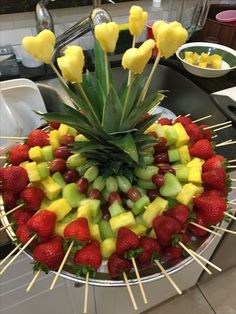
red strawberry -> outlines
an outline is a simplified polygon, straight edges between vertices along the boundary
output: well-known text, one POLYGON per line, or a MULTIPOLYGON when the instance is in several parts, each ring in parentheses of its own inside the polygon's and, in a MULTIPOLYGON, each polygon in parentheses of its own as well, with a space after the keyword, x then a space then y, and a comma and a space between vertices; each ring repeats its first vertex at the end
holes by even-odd
POLYGON ((164 216, 157 216, 153 221, 153 227, 157 238, 161 245, 165 246, 171 243, 171 239, 173 235, 179 233, 181 230, 181 226, 179 222, 173 218, 172 217, 164 216))
POLYGON ((209 197, 207 196, 216 197, 224 197, 225 195, 226 194, 222 193, 222 191, 214 189, 209 189, 211 190, 206 190, 200 195, 202 196, 204 196, 209 197))
POLYGON ((27 145, 30 147, 38 146, 43 147, 49 145, 49 142, 48 135, 45 131, 39 129, 32 131, 28 136, 27 145))
POLYGON ((158 121, 159 124, 164 125, 172 125, 172 121, 168 118, 160 118, 158 121))
POLYGON ((211 129, 208 128, 208 125, 203 124, 199 126, 200 130, 202 130, 204 139, 208 139, 206 140, 211 141, 212 133, 211 129))
POLYGON ((19 144, 21 145, 17 145, 11 148, 10 147, 9 154, 9 160, 12 165, 18 165, 23 162, 28 160, 29 159, 29 155, 28 150, 29 152, 29 148, 28 146, 24 144, 19 144))
POLYGON ((34 231, 40 238, 45 240, 50 238, 54 233, 55 224, 56 222, 56 218, 57 218, 55 213, 47 210, 43 210, 37 213, 28 220, 27 224, 31 231, 34 231))
POLYGON ((221 155, 215 154, 217 155, 214 155, 205 161, 202 167, 202 171, 204 172, 216 169, 217 168, 222 168, 225 160, 225 158, 221 155))
POLYGON ((226 173, 224 169, 220 168, 216 168, 216 169, 205 172, 202 174, 202 178, 203 182, 207 185, 208 188, 219 190, 224 190, 226 187, 226 173))
POLYGON ((0 173, 0 181, 2 181, 2 187, 3 191, 15 193, 16 194, 20 192, 24 189, 25 189, 28 184, 28 175, 26 171, 23 167, 17 166, 11 166, 4 168, 0 173))
POLYGON ((71 238, 86 242, 90 240, 90 233, 87 219, 83 217, 80 217, 73 221, 68 225, 66 227, 64 230, 64 237, 71 238))
POLYGON ((121 227, 118 231, 116 245, 116 252, 122 255, 127 252, 130 251, 131 255, 134 256, 140 252, 136 252, 136 248, 137 250, 140 246, 140 240, 136 234, 132 231, 129 229, 125 227, 121 227))
POLYGON ((49 126, 53 129, 58 129, 60 125, 60 123, 55 121, 48 121, 49 126))
POLYGON ((193 143, 197 142, 198 140, 203 139, 203 135, 202 131, 197 124, 192 123, 185 125, 185 129, 187 133, 190 138, 190 141, 193 143))
POLYGON ((123 272, 130 272, 132 268, 132 262, 129 260, 125 259, 120 255, 116 252, 109 257, 108 262, 108 270, 112 278, 114 279, 118 277, 123 277, 123 272))
POLYGON ((21 224, 23 225, 19 225, 16 230, 16 235, 20 242, 24 244, 28 242, 30 240, 31 236, 32 236, 28 227, 27 224, 21 224))
POLYGON ((141 254, 137 257, 138 261, 142 264, 145 264, 154 262, 155 259, 159 259, 159 255, 161 250, 161 248, 157 240, 153 238, 146 236, 144 236, 140 238, 140 245, 142 249, 142 250, 141 254))
POLYGON ((45 194, 43 190, 39 188, 33 187, 26 187, 20 194, 20 198, 22 199, 24 203, 26 208, 30 210, 37 211, 40 207, 45 194))
POLYGON ((213 153, 213 151, 212 144, 206 139, 200 139, 200 140, 193 144, 189 149, 189 151, 190 155, 204 159, 208 159, 208 158, 212 157, 213 153))
POLYGON ((180 241, 184 244, 186 245, 190 240, 190 238, 188 234, 184 233, 181 232, 173 237, 172 240, 172 245, 166 248, 165 247, 164 258, 167 262, 168 261, 179 258, 180 257, 184 255, 184 249, 177 243, 180 241))
POLYGON ((59 236, 57 236, 46 242, 42 243, 41 243, 35 247, 32 253, 33 257, 36 262, 34 268, 35 270, 42 269, 46 271, 48 268, 54 270, 58 269, 62 261, 64 256, 63 243, 63 238, 59 236))
POLYGON ((190 213, 190 209, 186 206, 181 204, 179 205, 177 205, 169 210, 168 210, 166 214, 171 217, 178 221, 183 228, 188 221, 190 213))
MULTIPOLYGON (((206 236, 208 232, 207 231, 202 229, 203 228, 200 228, 191 224, 189 224, 189 228, 195 235, 200 236, 206 236)), ((207 228, 208 226, 208 225, 204 220, 202 214, 198 211, 196 211, 194 212, 195 218, 194 222, 202 226, 207 228)))
POLYGON ((227 205, 224 199, 220 197, 206 197, 201 196, 194 198, 194 204, 201 214, 203 219, 204 219, 205 223, 210 224, 216 224, 222 221, 224 216, 224 212, 226 211, 227 207, 227 205))
POLYGON ((93 241, 85 246, 81 249, 76 252, 74 256, 74 264, 77 265, 81 266, 81 267, 78 274, 82 276, 86 276, 86 273, 92 271, 92 275, 93 274, 95 269, 96 271, 100 266, 102 262, 102 257, 101 255, 99 242, 97 240, 93 240, 93 241), (86 268, 83 267, 86 266, 86 268))
POLYGON ((192 121, 189 117, 183 116, 178 117, 177 119, 175 119, 174 123, 180 123, 184 126, 188 125, 188 124, 192 123, 192 121))
POLYGON ((11 215, 12 220, 15 220, 17 225, 19 226, 22 225, 26 224, 29 219, 33 216, 33 212, 29 211, 24 208, 20 208, 13 212, 12 217, 11 215))
POLYGON ((17 202, 19 197, 18 198, 18 194, 15 194, 11 192, 3 191, 2 196, 4 204, 4 206, 8 209, 9 209, 13 208, 17 206, 17 202))

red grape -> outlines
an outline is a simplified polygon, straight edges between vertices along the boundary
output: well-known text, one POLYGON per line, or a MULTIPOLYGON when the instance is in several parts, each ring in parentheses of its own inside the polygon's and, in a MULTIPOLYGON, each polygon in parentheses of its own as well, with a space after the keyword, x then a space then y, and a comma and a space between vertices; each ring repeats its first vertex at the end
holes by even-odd
POLYGON ((117 201, 120 205, 122 202, 122 200, 119 194, 120 193, 115 192, 111 192, 109 196, 108 201, 110 205, 114 202, 117 201))
POLYGON ((71 154, 71 153, 70 149, 66 146, 61 146, 57 148, 54 151, 54 155, 56 158, 60 158, 67 159, 71 154))
POLYGON ((62 173, 66 171, 67 167, 66 165, 66 161, 64 159, 58 158, 51 161, 50 166, 50 171, 54 173, 54 172, 58 172, 62 173))
POLYGON ((165 175, 163 174, 167 173, 171 173, 175 175, 176 173, 175 169, 173 168, 168 164, 164 163, 161 163, 156 165, 159 169, 159 174, 165 175))
POLYGON ((137 188, 133 187, 132 187, 128 190, 127 195, 128 197, 131 201, 136 202, 139 198, 140 200, 141 194, 141 193, 137 188))
POLYGON ((88 181, 85 177, 81 177, 77 182, 77 188, 79 192, 83 194, 87 192, 89 182, 88 181))
POLYGON ((159 194, 158 190, 148 190, 147 192, 147 196, 148 196, 151 202, 156 198, 159 194))
POLYGON ((168 163, 169 161, 168 155, 165 151, 164 153, 160 153, 155 155, 154 157, 155 163, 168 163))
POLYGON ((158 137, 158 141, 157 144, 154 145, 154 147, 156 154, 160 153, 167 152, 168 148, 167 146, 167 142, 166 138, 162 137, 158 137))
POLYGON ((74 138, 76 138, 72 135, 65 134, 67 135, 63 135, 60 139, 61 144, 63 145, 67 145, 74 142, 74 138))
POLYGON ((158 173, 158 174, 153 175, 152 177, 152 181, 159 189, 164 183, 164 177, 163 175, 158 173))
POLYGON ((101 195, 100 191, 96 189, 92 189, 88 194, 88 198, 92 199, 96 199, 100 200, 101 199, 101 195))
POLYGON ((76 170, 72 169, 73 170, 67 170, 67 171, 63 173, 64 181, 65 179, 66 183, 72 183, 77 181, 78 179, 79 174, 78 173, 76 170))

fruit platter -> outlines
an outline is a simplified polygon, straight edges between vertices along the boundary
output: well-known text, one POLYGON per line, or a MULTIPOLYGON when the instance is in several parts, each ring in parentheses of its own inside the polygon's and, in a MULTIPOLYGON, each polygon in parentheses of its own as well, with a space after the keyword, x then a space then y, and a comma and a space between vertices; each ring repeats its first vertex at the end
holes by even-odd
POLYGON ((45 120, 44 127, 31 131, 26 138, 14 138, 19 142, 8 150, 5 167, 0 169, 1 195, 1 209, 0 216, 3 227, 17 247, 1 263, 0 276, 4 273, 21 252, 25 252, 33 261, 34 274, 27 290, 31 289, 42 272, 54 272, 55 276, 50 289, 54 288, 59 276, 89 285, 106 286, 126 286, 135 309, 137 307, 129 285, 139 284, 145 304, 147 300, 143 283, 166 277, 177 291, 182 293, 170 275, 195 261, 210 274, 208 267, 220 268, 206 260, 202 255, 211 242, 226 230, 220 225, 226 219, 235 219, 233 208, 235 202, 226 199, 234 181, 226 171, 234 167, 235 160, 227 160, 224 156, 217 154, 217 147, 234 144, 233 139, 214 145, 215 132, 232 126, 231 121, 213 125, 203 124, 209 116, 194 120, 189 115, 162 119, 154 110, 168 94, 163 90, 149 94, 148 89, 161 57, 168 58, 187 40, 188 34, 179 22, 156 21, 153 26, 154 39, 147 40, 139 48, 135 47, 136 39, 143 31, 147 18, 147 13, 137 6, 131 6, 128 29, 133 37, 132 47, 125 52, 122 58, 122 65, 124 69, 124 81, 118 90, 115 85, 107 55, 114 52, 119 33, 119 26, 113 22, 96 26, 94 32, 95 75, 84 71, 84 53, 80 46, 68 46, 61 57, 57 58, 57 67, 51 62, 55 43, 55 36, 50 30, 44 30, 35 37, 25 37, 22 42, 24 48, 35 58, 51 66, 71 100, 72 106, 58 102, 58 112, 35 112, 45 120), (144 68, 150 59, 154 48, 159 50, 148 77, 143 75, 144 68))

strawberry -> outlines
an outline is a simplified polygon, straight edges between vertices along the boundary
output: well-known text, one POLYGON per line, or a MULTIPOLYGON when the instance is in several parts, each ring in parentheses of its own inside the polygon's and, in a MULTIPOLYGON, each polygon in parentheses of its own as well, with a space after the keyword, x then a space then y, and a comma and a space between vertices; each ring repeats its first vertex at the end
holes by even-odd
POLYGON ((187 206, 180 204, 172 208, 167 211, 166 214, 171 217, 178 221, 180 224, 183 228, 188 221, 190 213, 190 209, 187 206))
POLYGON ((10 147, 9 154, 9 160, 12 165, 18 165, 23 162, 28 160, 29 158, 29 146, 24 144, 20 144, 15 146, 11 148, 10 147))
POLYGON ((202 166, 202 171, 205 172, 216 169, 217 168, 222 168, 224 166, 225 158, 221 155, 215 154, 217 155, 214 155, 205 161, 203 165, 202 166))
POLYGON ((56 222, 56 218, 57 218, 55 213, 47 210, 42 210, 37 213, 28 220, 27 224, 30 230, 36 233, 40 238, 45 240, 50 238, 54 233, 55 224, 56 222))
POLYGON ((4 204, 4 205, 7 209, 11 209, 17 206, 17 202, 19 197, 18 194, 15 194, 11 192, 3 191, 2 196, 4 204))
POLYGON ((201 214, 204 221, 208 224, 216 224, 222 221, 224 217, 224 213, 227 209, 227 205, 225 201, 222 197, 208 197, 200 196, 193 199, 195 207, 201 214))
POLYGON ((31 234, 29 227, 28 228, 27 224, 21 224, 23 225, 19 225, 16 230, 16 235, 19 241, 24 244, 28 242, 30 239, 32 235, 31 234))
POLYGON ((206 196, 206 197, 210 196, 215 197, 224 197, 225 195, 226 194, 222 193, 222 191, 214 189, 209 189, 211 190, 204 190, 204 192, 200 195, 202 196, 206 196))
POLYGON ((203 135, 202 131, 197 124, 192 123, 185 125, 185 129, 187 133, 190 138, 191 143, 194 143, 201 139, 203 139, 203 135))
POLYGON ((173 237, 172 238, 172 245, 166 248, 165 249, 164 254, 164 258, 167 262, 168 261, 179 258, 179 257, 184 256, 184 249, 178 244, 180 241, 184 244, 186 245, 190 241, 190 237, 188 234, 184 233, 180 232, 182 233, 177 234, 173 237))
MULTIPOLYGON (((207 228, 208 226, 208 225, 204 220, 202 214, 198 211, 196 211, 193 213, 195 217, 194 222, 202 226, 207 228)), ((208 232, 207 231, 200 228, 191 224, 189 224, 189 228, 195 235, 200 236, 206 236, 208 232)))
POLYGON ((200 130, 202 130, 203 136, 203 138, 209 140, 207 141, 211 141, 212 133, 211 129, 208 128, 208 125, 203 124, 199 126, 200 130))
POLYGON ((32 131, 28 136, 27 145, 30 147, 38 146, 43 147, 49 145, 49 142, 48 135, 45 131, 39 129, 32 131))
POLYGON ((140 240, 136 234, 132 231, 126 227, 121 227, 118 231, 116 245, 116 249, 117 253, 121 254, 122 256, 124 253, 126 258, 137 256, 137 254, 141 253, 140 248, 140 240))
POLYGON ((76 252, 74 256, 74 263, 75 265, 79 265, 78 271, 76 274, 80 276, 85 276, 88 271, 90 275, 94 275, 95 271, 99 268, 102 262, 102 257, 101 255, 99 242, 96 239, 92 241, 81 249, 76 252))
POLYGON ((0 181, 2 181, 2 187, 3 191, 15 193, 16 194, 20 192, 24 189, 25 189, 28 184, 28 175, 26 171, 23 167, 17 166, 10 166, 5 168, 1 169, 0 176, 0 181))
POLYGON ((38 270, 41 269, 47 272, 48 272, 48 269, 57 270, 59 267, 63 259, 64 255, 63 242, 63 238, 59 236, 55 236, 55 237, 48 241, 43 243, 38 244, 34 249, 32 253, 34 260, 36 261, 34 265, 34 270, 38 270))
POLYGON ((40 208, 41 204, 45 194, 43 190, 39 188, 33 187, 27 187, 20 193, 20 197, 23 201, 25 205, 26 209, 36 211, 40 208))
POLYGON ((226 173, 224 169, 220 168, 216 168, 216 169, 205 172, 202 175, 202 179, 204 183, 208 188, 213 189, 220 190, 224 190, 226 187, 226 173))
POLYGON ((29 211, 24 208, 21 208, 17 209, 17 210, 13 212, 11 216, 12 220, 14 220, 18 226, 26 224, 29 219, 33 216, 33 212, 29 211))
POLYGON ((208 159, 208 158, 212 157, 213 153, 213 151, 212 144, 206 139, 200 139, 189 148, 189 151, 190 155, 204 159, 208 159))
POLYGON ((66 227, 64 230, 64 237, 75 239, 82 241, 87 242, 90 240, 90 233, 87 219, 83 217, 80 217, 73 221, 68 225, 66 227))
POLYGON ((159 259, 161 248, 157 240, 153 238, 146 236, 144 236, 140 238, 140 245, 142 249, 142 250, 141 254, 137 257, 138 261, 142 264, 153 263, 155 259, 159 259))
POLYGON ((161 245, 164 246, 168 245, 171 243, 171 239, 173 235, 179 233, 181 230, 181 226, 179 222, 173 218, 172 217, 164 216, 157 216, 153 221, 153 226, 156 236, 156 237, 161 245))
POLYGON ((192 123, 192 120, 188 117, 185 116, 181 116, 174 120, 174 123, 180 123, 184 126, 188 125, 188 124, 192 123))
POLYGON ((122 258, 124 257, 120 255, 116 252, 109 257, 108 262, 108 270, 111 276, 111 278, 115 279, 118 277, 123 277, 123 272, 130 272, 132 268, 132 262, 129 260, 122 258))
POLYGON ((172 125, 172 121, 168 118, 160 118, 158 121, 159 124, 164 125, 172 125))

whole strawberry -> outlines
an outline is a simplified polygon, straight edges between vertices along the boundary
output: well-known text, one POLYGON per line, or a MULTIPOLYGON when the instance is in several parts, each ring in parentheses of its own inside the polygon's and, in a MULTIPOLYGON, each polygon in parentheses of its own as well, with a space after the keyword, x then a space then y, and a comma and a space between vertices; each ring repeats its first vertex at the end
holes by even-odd
MULTIPOLYGON (((202 215, 199 211, 192 212, 195 217, 196 218, 192 221, 203 227, 208 228, 208 224, 204 221, 204 219, 202 215)), ((204 230, 201 228, 191 224, 188 225, 189 229, 196 235, 202 237, 207 235, 209 233, 205 230, 204 230)))
POLYGON ((10 166, 3 169, 1 169, 0 175, 0 179, 2 187, 2 190, 6 192, 10 192, 16 194, 20 192, 24 189, 25 189, 29 182, 28 177, 28 175, 26 171, 23 167, 17 166, 10 166))
POLYGON ((168 118, 163 117, 165 118, 160 118, 158 121, 159 124, 164 125, 172 125, 172 121, 168 118))
POLYGON ((26 224, 29 219, 33 216, 33 212, 28 210, 24 208, 20 208, 18 209, 12 213, 11 218, 11 220, 14 220, 16 222, 17 226, 23 225, 26 224))
POLYGON ((156 260, 154 259, 159 259, 161 250, 161 248, 157 240, 153 238, 146 236, 142 236, 140 239, 140 246, 142 249, 142 251, 140 255, 138 255, 137 260, 138 260, 140 264, 145 264, 152 263, 156 260))
POLYGON ((225 195, 224 191, 220 190, 212 189, 208 189, 210 190, 205 189, 203 193, 200 195, 203 196, 209 197, 207 196, 216 197, 224 197, 225 195))
POLYGON ((48 272, 48 269, 57 270, 59 267, 63 259, 64 255, 63 242, 63 238, 59 236, 57 236, 46 242, 38 244, 34 249, 32 253, 34 260, 36 261, 34 266, 34 270, 38 270, 41 269, 47 272, 48 272))
POLYGON ((172 236, 180 232, 181 230, 181 226, 179 222, 173 218, 171 217, 165 216, 161 215, 163 216, 157 216, 153 221, 153 226, 156 236, 157 239, 162 246, 166 246, 170 245, 172 236))
POLYGON ((6 209, 11 209, 17 206, 17 202, 19 197, 19 195, 11 192, 5 191, 3 191, 2 196, 4 205, 6 209))
POLYGON ((200 139, 189 148, 189 151, 190 155, 195 156, 193 157, 198 157, 202 159, 207 159, 213 156, 213 150, 212 145, 210 141, 206 139, 200 139))
POLYGON ((180 204, 168 210, 166 214, 171 217, 178 221, 180 223, 181 227, 185 227, 188 222, 188 221, 190 214, 190 210, 187 206, 180 204))
POLYGON ((185 125, 185 129, 187 133, 190 138, 190 142, 193 143, 197 142, 198 140, 203 139, 203 135, 202 131, 197 124, 192 123, 185 125))
POLYGON ((28 224, 21 224, 23 225, 19 225, 16 230, 16 235, 19 241, 24 244, 28 242, 31 239, 32 235, 28 226, 26 225, 28 224))
POLYGON ((178 117, 177 119, 175 119, 174 123, 180 123, 184 126, 185 126, 192 123, 192 122, 191 118, 190 118, 186 116, 182 116, 178 117))
POLYGON ((202 166, 202 171, 205 172, 219 168, 223 168, 224 167, 225 159, 222 155, 216 154, 217 155, 213 155, 213 156, 206 160, 202 166))
POLYGON ((202 124, 203 125, 199 125, 200 130, 202 130, 203 136, 203 138, 209 140, 207 141, 211 141, 212 133, 211 129, 208 128, 208 125, 202 124))
POLYGON ((115 279, 119 277, 123 278, 123 272, 130 272, 132 268, 132 263, 131 261, 126 259, 121 255, 116 252, 115 252, 109 257, 108 262, 108 270, 110 275, 112 279, 115 279))
POLYGON ((42 210, 37 213, 28 220, 27 224, 30 230, 36 233, 41 239, 46 240, 50 238, 54 233, 55 226, 56 220, 56 214, 50 211, 46 210, 42 210))
POLYGON ((169 261, 174 259, 178 259, 179 257, 184 256, 184 249, 178 244, 180 241, 185 245, 189 243, 190 239, 189 235, 181 232, 181 233, 175 235, 172 239, 172 241, 171 246, 167 247, 164 252, 164 257, 165 261, 169 261))
POLYGON ((224 169, 220 168, 215 168, 217 169, 210 170, 202 174, 202 179, 207 188, 219 190, 224 190, 226 187, 226 173, 224 169))
POLYGON ((45 131, 39 129, 32 131, 28 136, 27 145, 30 147, 38 146, 43 147, 49 145, 49 142, 48 135, 45 131))
POLYGON ((29 158, 29 146, 24 144, 20 144, 15 146, 11 148, 10 147, 9 154, 9 160, 12 165, 16 165, 16 166, 23 162, 28 160, 29 158))
POLYGON ((80 217, 73 221, 68 225, 66 227, 64 230, 64 237, 69 238, 70 238, 82 241, 87 242, 90 240, 90 233, 87 219, 83 217, 80 217))
POLYGON ((224 217, 224 213, 227 209, 227 205, 224 199, 220 197, 209 197, 200 196, 193 199, 195 207, 201 214, 206 224, 217 224, 222 221, 224 217))
POLYGON ((125 258, 134 257, 140 253, 140 240, 138 236, 132 231, 126 227, 121 227, 118 231, 116 245, 116 249, 117 253, 121 254, 121 255, 125 254, 126 255, 125 258))
POLYGON ((20 197, 24 203, 26 209, 34 211, 37 211, 40 207, 45 194, 43 190, 32 186, 33 187, 27 187, 20 193, 20 197))
POLYGON ((101 255, 99 242, 96 240, 94 240, 90 243, 86 245, 81 249, 76 252, 74 256, 74 264, 79 266, 79 268, 77 274, 81 276, 86 276, 86 273, 89 272, 91 277, 92 276, 93 276, 95 272, 100 266, 102 262, 102 257, 101 255))

